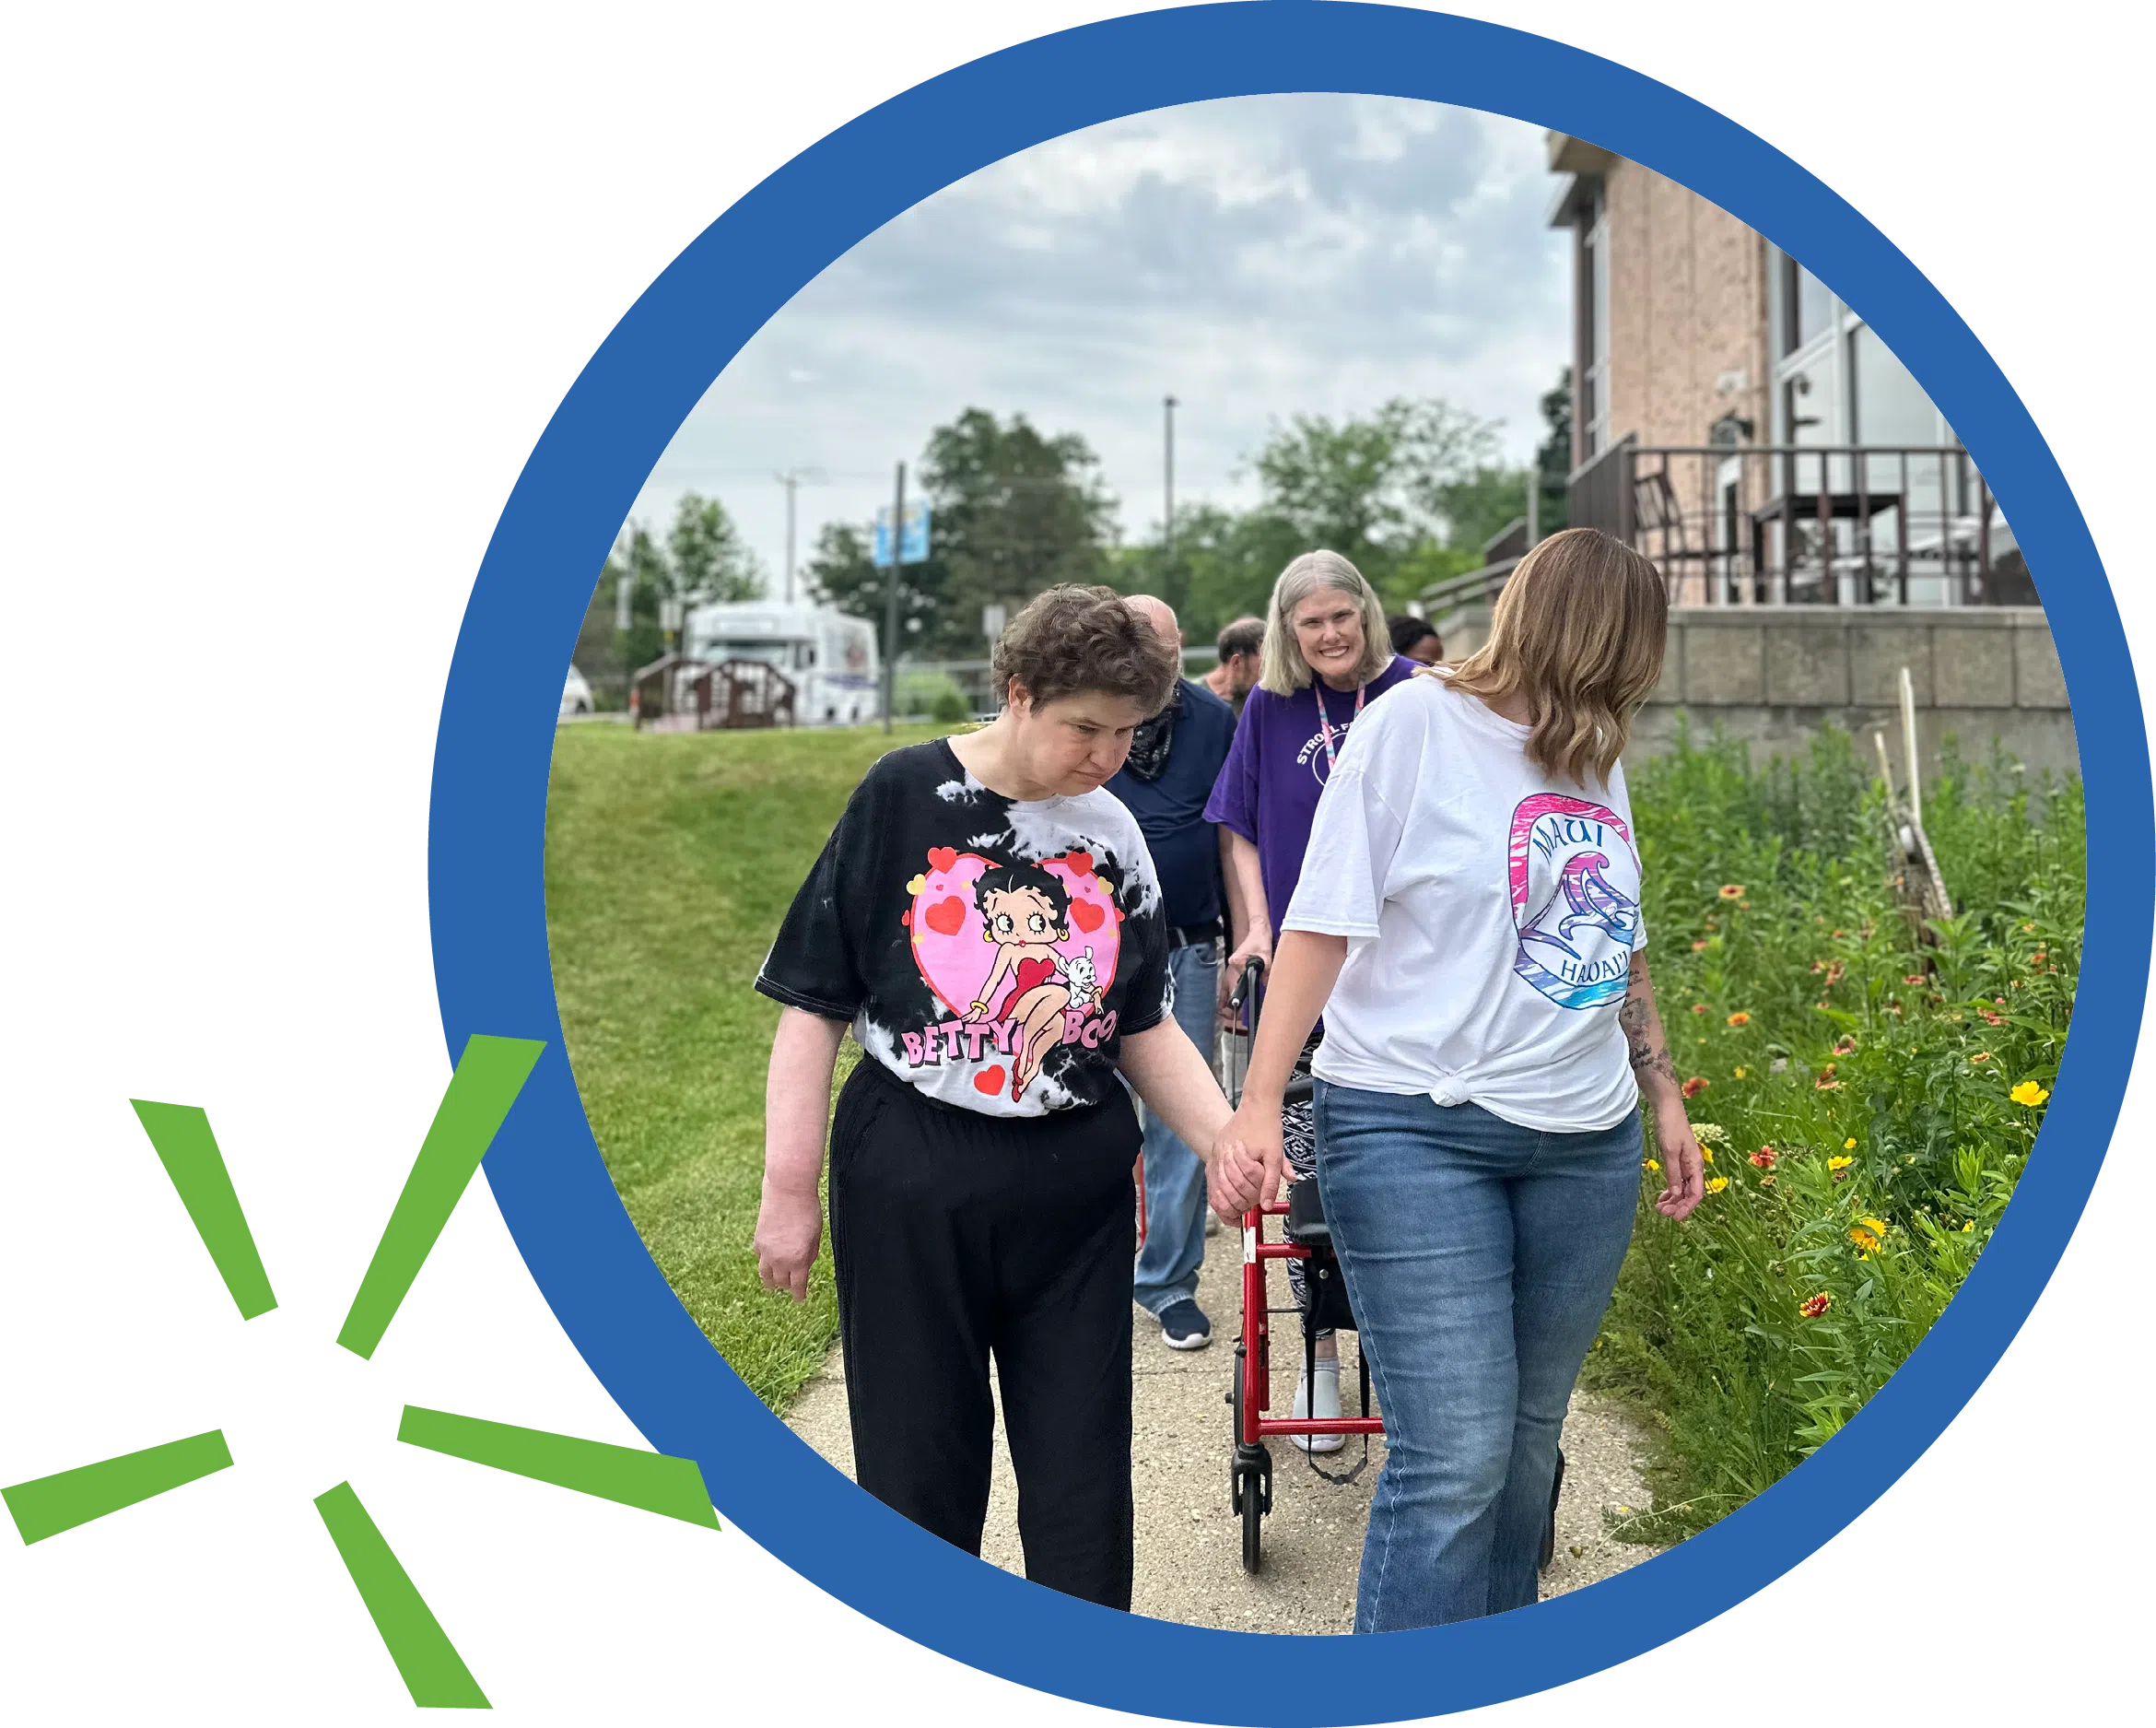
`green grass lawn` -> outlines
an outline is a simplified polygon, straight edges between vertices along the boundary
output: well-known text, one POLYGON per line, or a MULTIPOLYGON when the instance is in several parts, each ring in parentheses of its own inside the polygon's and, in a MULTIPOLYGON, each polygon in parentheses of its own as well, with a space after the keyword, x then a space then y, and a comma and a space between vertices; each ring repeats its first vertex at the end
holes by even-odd
MULTIPOLYGON (((750 1246, 760 1192, 764 1076, 779 1005, 753 991, 753 980, 791 899, 866 768, 889 747, 940 735, 945 727, 844 730, 650 735, 613 726, 568 726, 557 732, 547 817, 546 890, 550 953, 568 1055, 602 1153, 631 1219, 683 1304, 731 1365, 768 1405, 780 1412, 824 1358, 838 1326, 826 1242, 803 1306, 760 1288, 750 1246)), ((859 1053, 850 1038, 841 1047, 840 1079, 859 1053)))

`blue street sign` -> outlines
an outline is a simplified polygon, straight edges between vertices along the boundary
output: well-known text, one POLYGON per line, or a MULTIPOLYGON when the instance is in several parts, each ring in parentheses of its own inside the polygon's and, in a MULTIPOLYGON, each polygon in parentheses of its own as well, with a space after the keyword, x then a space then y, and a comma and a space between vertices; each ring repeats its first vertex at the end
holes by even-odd
MULTIPOLYGON (((904 529, 901 538, 901 563, 906 564, 920 563, 927 559, 930 535, 931 510, 925 502, 910 501, 906 505, 904 529)), ((878 569, 890 565, 890 530, 891 506, 885 505, 878 508, 874 524, 873 561, 878 569)))

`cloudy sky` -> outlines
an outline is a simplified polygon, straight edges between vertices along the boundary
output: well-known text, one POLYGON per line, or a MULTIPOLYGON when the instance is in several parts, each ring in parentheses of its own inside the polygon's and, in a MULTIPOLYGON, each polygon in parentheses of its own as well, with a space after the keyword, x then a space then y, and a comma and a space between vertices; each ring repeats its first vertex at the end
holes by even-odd
POLYGON ((826 519, 864 521, 890 494, 893 464, 918 461, 930 429, 969 406, 1025 415, 1045 433, 1080 432, 1101 458, 1126 541, 1156 535, 1161 513, 1162 396, 1177 395, 1177 496, 1240 507, 1255 500, 1255 484, 1236 475, 1273 422, 1300 412, 1341 416, 1372 408, 1390 395, 1437 395, 1504 425, 1507 455, 1523 460, 1541 438, 1538 402, 1568 358, 1568 275, 1564 238, 1543 225, 1554 189, 1539 130, 1474 111, 1392 99, 1307 94, 1236 99, 1165 110, 1076 133, 1005 159, 926 200, 856 246, 789 304, 734 358, 680 429, 639 495, 633 517, 662 530, 685 489, 722 499, 779 584, 785 553, 784 490, 772 476, 785 467, 822 474, 797 492, 800 563, 826 519))

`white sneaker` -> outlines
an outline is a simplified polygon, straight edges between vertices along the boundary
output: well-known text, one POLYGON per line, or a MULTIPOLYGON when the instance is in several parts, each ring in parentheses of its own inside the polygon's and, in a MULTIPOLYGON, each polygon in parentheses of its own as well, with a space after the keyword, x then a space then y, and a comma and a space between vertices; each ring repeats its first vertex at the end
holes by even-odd
MULTIPOLYGON (((1297 1418, 1314 1416, 1318 1419, 1337 1419, 1341 1415, 1338 1361, 1320 1361, 1317 1364, 1315 1408, 1311 1403, 1310 1386, 1299 1370, 1291 1416, 1297 1418)), ((1307 1452, 1329 1453, 1342 1450, 1346 1437, 1341 1434, 1296 1435, 1288 1437, 1296 1447, 1307 1452)))

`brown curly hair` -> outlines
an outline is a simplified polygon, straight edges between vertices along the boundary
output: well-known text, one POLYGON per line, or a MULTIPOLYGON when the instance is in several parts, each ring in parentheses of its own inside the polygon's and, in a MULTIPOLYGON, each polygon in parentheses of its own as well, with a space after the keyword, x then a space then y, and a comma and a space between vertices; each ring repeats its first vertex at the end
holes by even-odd
POLYGON ((1112 589, 1099 585, 1058 584, 1038 594, 1006 626, 991 654, 991 676, 1006 704, 1012 679, 1018 681, 1036 706, 1083 692, 1097 692, 1134 700, 1148 718, 1166 707, 1181 671, 1179 652, 1112 589))

